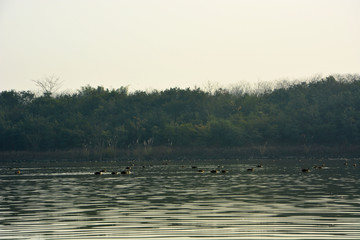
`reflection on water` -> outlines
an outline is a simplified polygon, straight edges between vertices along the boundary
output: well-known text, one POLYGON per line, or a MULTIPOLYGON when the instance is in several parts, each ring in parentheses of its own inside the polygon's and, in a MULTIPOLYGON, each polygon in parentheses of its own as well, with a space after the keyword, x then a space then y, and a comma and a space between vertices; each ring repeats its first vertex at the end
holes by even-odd
POLYGON ((313 169, 308 173, 303 173, 300 168, 311 167, 314 161, 297 161, 263 160, 264 167, 256 169, 257 161, 253 160, 239 162, 219 162, 230 172, 213 174, 209 171, 216 168, 218 163, 204 161, 199 165, 206 173, 200 173, 189 164, 177 164, 175 160, 166 165, 145 165, 133 166, 131 175, 113 175, 109 172, 98 177, 92 173, 106 167, 109 170, 122 170, 125 166, 120 162, 105 163, 101 166, 86 163, 81 166, 63 167, 56 166, 38 167, 22 167, 20 176, 16 174, 5 165, 0 170, 0 239, 186 239, 360 239, 360 167, 346 166, 339 160, 326 161, 326 167, 319 169, 313 169), (255 167, 254 172, 246 171, 251 167, 255 167))

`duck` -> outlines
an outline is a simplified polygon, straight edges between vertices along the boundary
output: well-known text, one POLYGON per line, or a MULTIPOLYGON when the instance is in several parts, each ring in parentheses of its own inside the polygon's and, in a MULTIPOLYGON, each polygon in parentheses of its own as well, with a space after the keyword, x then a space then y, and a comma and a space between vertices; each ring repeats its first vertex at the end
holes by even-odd
POLYGON ((225 169, 220 172, 224 174, 228 173, 228 170, 225 170, 225 169))
POLYGON ((324 167, 322 166, 318 166, 316 165, 312 167, 315 169, 322 169, 324 167))
POLYGON ((302 169, 302 172, 310 172, 310 169, 308 168, 304 168, 306 169, 302 169))
POLYGON ((127 170, 122 171, 121 174, 131 174, 131 172, 128 168, 127 170))
POLYGON ((117 175, 119 173, 117 171, 113 171, 112 174, 113 175, 117 175))
POLYGON ((102 175, 104 173, 102 171, 98 171, 93 174, 97 175, 102 175))
POLYGON ((247 171, 254 171, 254 168, 248 168, 247 171))
POLYGON ((14 174, 18 174, 19 175, 21 173, 20 170, 18 170, 14 172, 16 173, 14 174))
POLYGON ((219 173, 219 170, 214 169, 214 170, 209 171, 212 173, 219 173))
POLYGON ((198 170, 199 173, 203 173, 206 172, 202 169, 198 170))

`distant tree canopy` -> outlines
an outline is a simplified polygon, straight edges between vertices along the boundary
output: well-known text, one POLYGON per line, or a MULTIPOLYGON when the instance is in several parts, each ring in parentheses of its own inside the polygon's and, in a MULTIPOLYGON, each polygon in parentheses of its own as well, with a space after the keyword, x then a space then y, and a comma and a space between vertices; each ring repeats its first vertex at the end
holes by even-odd
POLYGON ((220 88, 206 92, 200 89, 185 89, 173 88, 162 91, 140 92, 129 93, 126 87, 111 90, 100 87, 95 88, 88 86, 81 88, 77 93, 56 95, 48 94, 37 96, 29 91, 0 91, 0 151, 26 150, 31 151, 40 151, 88 148, 132 148, 140 146, 219 147, 251 146, 257 144, 292 145, 314 144, 327 145, 360 143, 360 77, 356 75, 341 75, 336 77, 330 76, 323 79, 293 84, 286 84, 279 88, 258 92, 254 91, 250 92, 239 90, 233 91, 220 88))

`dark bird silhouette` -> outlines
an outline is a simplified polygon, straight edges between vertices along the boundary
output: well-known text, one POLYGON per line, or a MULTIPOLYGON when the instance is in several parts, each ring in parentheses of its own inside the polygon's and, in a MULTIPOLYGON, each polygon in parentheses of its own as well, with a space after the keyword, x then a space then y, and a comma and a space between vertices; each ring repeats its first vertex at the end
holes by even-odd
POLYGON ((127 170, 122 171, 121 174, 131 174, 131 171, 127 169, 127 170))

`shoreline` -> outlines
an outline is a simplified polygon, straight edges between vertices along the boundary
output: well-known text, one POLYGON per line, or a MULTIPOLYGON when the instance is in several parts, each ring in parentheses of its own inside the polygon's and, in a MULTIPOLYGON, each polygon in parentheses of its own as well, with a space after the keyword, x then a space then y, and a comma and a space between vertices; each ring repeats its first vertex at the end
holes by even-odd
POLYGON ((191 160, 214 159, 231 159, 268 158, 279 158, 306 157, 310 158, 339 157, 353 158, 360 157, 360 145, 325 146, 313 145, 306 146, 302 145, 289 146, 273 145, 261 145, 259 146, 233 147, 229 148, 219 147, 177 147, 161 146, 141 147, 129 149, 94 149, 90 150, 82 149, 43 151, 22 151, 0 152, 0 164, 5 162, 53 160, 60 161, 106 161, 117 160, 121 161, 136 160, 166 160, 170 159, 177 160, 191 160))

